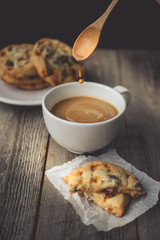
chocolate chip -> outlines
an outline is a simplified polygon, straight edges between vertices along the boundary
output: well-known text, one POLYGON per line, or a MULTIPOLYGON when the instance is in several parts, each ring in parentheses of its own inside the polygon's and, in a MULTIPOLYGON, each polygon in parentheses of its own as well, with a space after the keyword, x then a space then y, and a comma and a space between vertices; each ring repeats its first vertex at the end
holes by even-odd
POLYGON ((84 193, 82 192, 78 194, 82 197, 84 197, 84 193))
POLYGON ((34 75, 26 77, 31 80, 39 77, 37 75, 34 75))
POLYGON ((60 84, 60 82, 58 80, 54 79, 53 81, 53 85, 56 86, 60 84))
POLYGON ((102 189, 101 192, 104 193, 108 193, 108 190, 106 189, 102 189))
POLYGON ((59 58, 60 62, 63 63, 68 63, 69 59, 68 60, 68 56, 64 55, 61 55, 59 58))
POLYGON ((88 198, 88 201, 92 203, 94 203, 94 201, 93 200, 88 198))
POLYGON ((129 174, 126 174, 126 175, 127 180, 130 176, 129 174))
POLYGON ((107 198, 110 197, 110 198, 116 195, 116 193, 117 193, 115 189, 110 189, 110 192, 109 189, 104 189, 100 191, 105 194, 107 198))
POLYGON ((46 51, 46 58, 50 57, 53 52, 50 48, 47 48, 46 51))
POLYGON ((5 64, 5 66, 8 66, 13 67, 14 65, 12 61, 11 60, 7 60, 5 64))
POLYGON ((114 175, 110 175, 108 176, 112 179, 116 179, 119 180, 119 178, 114 175))
POLYGON ((140 183, 138 183, 133 187, 137 188, 142 187, 140 183))
POLYGON ((23 61, 24 59, 25 58, 21 57, 17 60, 19 61, 23 61))
POLYGON ((73 192, 77 192, 78 190, 77 186, 76 188, 75 186, 73 189, 73 192))
POLYGON ((49 69, 47 73, 47 76, 51 76, 53 74, 53 70, 49 69))

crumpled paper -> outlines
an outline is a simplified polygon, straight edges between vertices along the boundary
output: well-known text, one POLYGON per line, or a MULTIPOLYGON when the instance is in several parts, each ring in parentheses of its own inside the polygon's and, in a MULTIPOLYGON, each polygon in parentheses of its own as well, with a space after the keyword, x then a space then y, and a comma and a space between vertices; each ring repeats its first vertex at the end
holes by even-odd
POLYGON ((139 216, 145 212, 156 204, 158 200, 158 196, 160 189, 160 183, 154 180, 143 172, 140 171, 127 162, 118 155, 115 150, 111 150, 106 153, 96 157, 90 156, 79 156, 68 162, 60 166, 56 166, 46 172, 47 177, 50 181, 55 187, 63 196, 67 200, 71 203, 80 217, 83 223, 87 225, 93 224, 98 231, 108 231, 116 227, 122 226, 132 221, 139 216), (87 162, 94 161, 96 160, 107 161, 118 165, 128 171, 134 174, 140 181, 143 187, 147 194, 147 197, 141 197, 137 199, 132 199, 132 200, 127 210, 123 216, 119 218, 113 215, 111 215, 93 203, 89 202, 85 199, 81 197, 76 193, 70 194, 68 190, 68 184, 64 183, 64 182, 61 178, 76 169, 84 165, 87 162))

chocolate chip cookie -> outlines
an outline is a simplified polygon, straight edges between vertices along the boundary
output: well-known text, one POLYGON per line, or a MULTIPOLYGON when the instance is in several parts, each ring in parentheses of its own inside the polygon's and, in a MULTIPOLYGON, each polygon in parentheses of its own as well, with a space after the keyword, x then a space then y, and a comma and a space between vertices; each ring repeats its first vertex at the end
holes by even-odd
POLYGON ((28 76, 20 78, 16 78, 8 74, 2 69, 0 69, 0 78, 6 83, 10 85, 14 85, 16 87, 20 88, 33 90, 37 89, 41 89, 46 87, 50 85, 38 76, 40 75, 36 75, 28 76))
POLYGON ((87 163, 82 167, 77 169, 68 175, 62 178, 65 182, 69 184, 69 191, 72 193, 77 192, 81 193, 82 192, 93 192, 106 193, 112 196, 121 193, 130 195, 133 198, 145 195, 145 193, 138 179, 132 174, 128 172, 122 168, 112 163, 100 161, 94 161, 92 162, 87 163))
POLYGON ((83 77, 84 75, 86 70, 84 65, 81 63, 76 62, 72 56, 71 49, 71 47, 64 43, 58 40, 52 39, 40 39, 35 45, 33 49, 33 61, 39 75, 47 82, 54 86, 64 83, 78 80, 79 76, 79 71, 81 71, 83 77))
POLYGON ((2 69, 8 74, 14 77, 15 78, 24 78, 27 76, 32 76, 37 75, 37 72, 35 67, 32 61, 32 54, 33 44, 13 44, 3 48, 0 52, 0 69, 2 69))
POLYGON ((118 217, 122 216, 127 208, 130 202, 131 198, 134 198, 146 195, 138 179, 132 174, 126 171, 122 168, 114 164, 108 162, 98 161, 92 161, 94 162, 89 162, 80 168, 77 169, 62 178, 63 181, 69 185, 69 190, 71 194, 76 193, 85 198, 89 201, 93 202, 111 214, 113 214, 118 217))

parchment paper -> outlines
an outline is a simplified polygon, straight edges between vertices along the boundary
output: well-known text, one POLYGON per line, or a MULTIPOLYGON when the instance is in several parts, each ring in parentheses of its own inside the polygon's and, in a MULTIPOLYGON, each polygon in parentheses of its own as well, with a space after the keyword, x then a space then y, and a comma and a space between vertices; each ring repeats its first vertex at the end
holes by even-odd
POLYGON ((132 221, 139 216, 145 212, 156 204, 158 200, 158 196, 160 189, 160 182, 155 181, 144 173, 140 171, 127 162, 118 155, 115 150, 110 150, 110 151, 102 155, 94 157, 90 156, 86 157, 87 156, 79 156, 68 162, 60 166, 55 167, 45 172, 48 178, 58 191, 60 191, 64 198, 70 202, 73 206, 80 217, 83 223, 87 225, 93 224, 98 231, 108 231, 116 227, 122 226, 132 221), (83 166, 87 162, 94 161, 96 160, 107 161, 116 164, 130 172, 134 174, 140 181, 143 187, 147 194, 147 197, 141 197, 138 199, 132 199, 131 203, 128 208, 124 215, 120 218, 113 215, 111 215, 93 203, 88 202, 86 199, 82 198, 76 193, 70 194, 68 190, 68 185, 61 180, 62 177, 68 174, 77 168, 83 166))

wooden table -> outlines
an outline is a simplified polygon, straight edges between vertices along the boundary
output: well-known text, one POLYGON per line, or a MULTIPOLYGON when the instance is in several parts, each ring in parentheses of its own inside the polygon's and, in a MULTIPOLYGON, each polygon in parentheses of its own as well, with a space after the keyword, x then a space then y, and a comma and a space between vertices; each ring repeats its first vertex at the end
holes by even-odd
MULTIPOLYGON (((97 232, 93 225, 87 226, 83 224, 73 208, 51 184, 45 175, 45 170, 57 165, 60 165, 74 158, 76 155, 69 152, 57 144, 49 135, 46 129, 42 115, 41 107, 25 107, 9 105, 4 103, 0 103, 0 232, 0 239, 5 240, 17 240, 21 239, 26 240, 30 239, 45 240, 55 239, 56 240, 86 239, 95 240, 105 239, 114 240, 156 240, 160 239, 160 201, 151 209, 132 222, 122 227, 114 229, 108 232, 97 232)), ((117 50, 117 51, 97 49, 95 53, 85 63, 88 69, 88 81, 100 82, 109 86, 122 85, 126 87, 131 91, 132 99, 126 113, 125 121, 121 130, 117 138, 110 145, 94 154, 100 154, 105 152, 111 148, 115 148, 120 156, 140 170, 143 171, 155 180, 160 181, 160 52, 117 50)))

